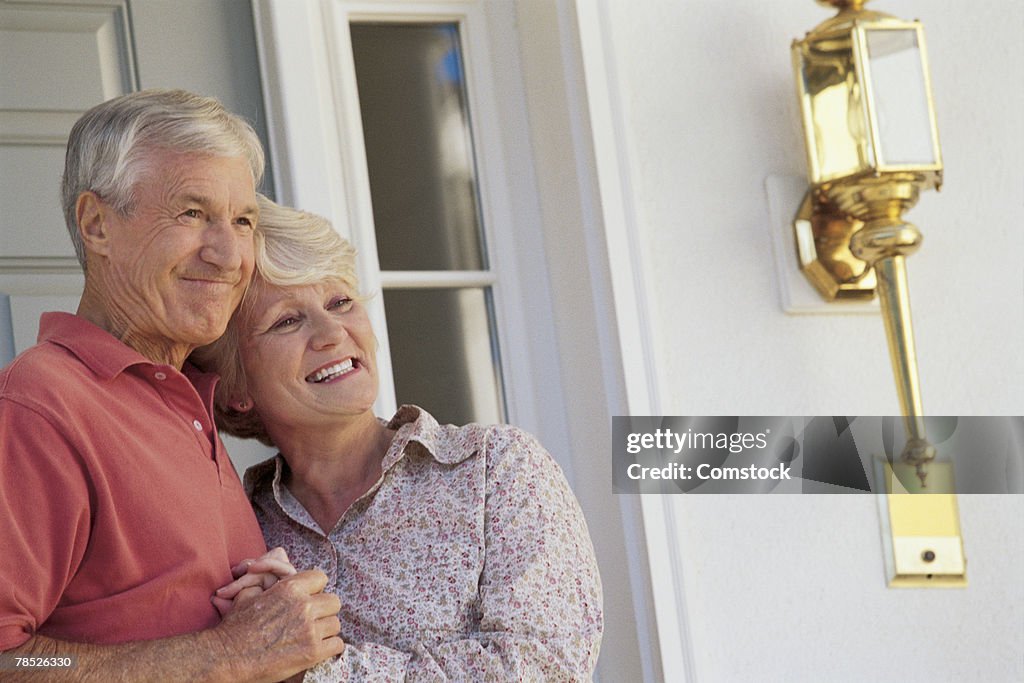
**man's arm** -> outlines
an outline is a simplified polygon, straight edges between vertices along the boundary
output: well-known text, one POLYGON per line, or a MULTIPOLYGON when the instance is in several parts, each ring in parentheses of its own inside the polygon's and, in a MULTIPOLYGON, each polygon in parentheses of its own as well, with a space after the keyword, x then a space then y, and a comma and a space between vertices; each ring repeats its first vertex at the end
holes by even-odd
POLYGON ((341 604, 336 596, 322 592, 328 578, 320 571, 308 571, 283 579, 255 598, 233 610, 216 628, 163 639, 111 645, 96 645, 64 642, 37 635, 7 653, 41 657, 77 655, 77 665, 74 669, 6 670, 2 679, 12 682, 71 681, 84 683, 116 680, 128 683, 158 680, 162 682, 272 682, 284 679, 344 650, 337 613, 341 604))
MULTIPOLYGON (((34 656, 78 655, 77 668, 64 670, 12 669, 0 671, 0 680, 59 681, 276 681, 343 650, 337 613, 339 606, 336 596, 321 593, 327 579, 321 572, 298 574, 278 583, 211 629, 174 637, 112 645, 63 642, 36 633, 53 610, 70 576, 77 570, 88 544, 91 519, 90 492, 76 448, 37 406, 23 406, 0 395, 0 434, 5 435, 0 450, 0 577, 0 648, 11 654, 34 656), (37 634, 24 642, 26 632, 37 634)), ((142 600, 133 606, 142 613, 156 608, 142 600)))

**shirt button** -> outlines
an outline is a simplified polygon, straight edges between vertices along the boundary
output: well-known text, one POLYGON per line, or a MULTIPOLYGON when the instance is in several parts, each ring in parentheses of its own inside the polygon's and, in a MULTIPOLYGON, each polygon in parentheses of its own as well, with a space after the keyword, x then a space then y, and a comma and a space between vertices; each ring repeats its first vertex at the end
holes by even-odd
POLYGON ((162 381, 166 379, 167 375, 163 372, 159 371, 154 374, 155 379, 162 381))
POLYGON ((193 425, 197 431, 202 431, 203 427, 202 423, 198 420, 193 420, 193 425))

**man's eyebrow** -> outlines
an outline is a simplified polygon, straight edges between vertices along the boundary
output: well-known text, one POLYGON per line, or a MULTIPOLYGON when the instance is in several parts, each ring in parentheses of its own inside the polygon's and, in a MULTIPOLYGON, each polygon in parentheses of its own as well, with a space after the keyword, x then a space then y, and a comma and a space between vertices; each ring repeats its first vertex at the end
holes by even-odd
MULTIPOLYGON (((182 201, 186 203, 192 203, 207 206, 212 202, 211 198, 202 194, 188 192, 181 196, 182 201)), ((239 216, 258 217, 259 211, 258 205, 253 204, 244 207, 235 214, 239 216)))
POLYGON ((188 203, 194 203, 202 205, 206 205, 210 203, 210 198, 204 195, 193 193, 186 193, 182 196, 182 200, 188 203))

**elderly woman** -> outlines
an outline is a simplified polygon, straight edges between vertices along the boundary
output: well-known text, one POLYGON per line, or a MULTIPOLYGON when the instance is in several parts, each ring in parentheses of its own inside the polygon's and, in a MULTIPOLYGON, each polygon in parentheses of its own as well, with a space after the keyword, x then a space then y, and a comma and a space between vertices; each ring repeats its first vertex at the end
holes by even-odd
POLYGON ((422 408, 405 405, 388 421, 372 413, 378 386, 375 336, 357 288, 353 249, 321 217, 279 206, 261 196, 255 279, 223 338, 195 358, 221 374, 216 401, 221 428, 237 436, 254 437, 279 449, 279 455, 247 471, 244 483, 269 547, 283 546, 298 569, 319 568, 329 575, 327 590, 338 594, 344 653, 307 673, 306 681, 385 680, 590 680, 603 631, 600 582, 589 535, 578 505, 557 464, 532 436, 508 425, 441 425, 422 408))

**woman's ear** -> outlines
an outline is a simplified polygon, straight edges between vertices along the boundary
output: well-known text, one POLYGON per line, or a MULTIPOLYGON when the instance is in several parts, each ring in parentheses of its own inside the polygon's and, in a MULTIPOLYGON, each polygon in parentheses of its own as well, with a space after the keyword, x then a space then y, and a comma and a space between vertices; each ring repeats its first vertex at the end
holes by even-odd
POLYGON ((239 413, 246 413, 250 411, 254 408, 254 404, 250 398, 244 397, 245 398, 232 399, 228 404, 231 409, 239 413))
POLYGON ((109 252, 109 233, 107 228, 106 221, 111 209, 93 191, 84 191, 78 197, 76 204, 76 215, 79 233, 87 250, 106 256, 109 252))

